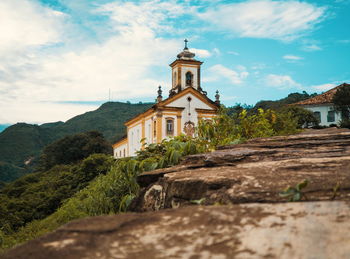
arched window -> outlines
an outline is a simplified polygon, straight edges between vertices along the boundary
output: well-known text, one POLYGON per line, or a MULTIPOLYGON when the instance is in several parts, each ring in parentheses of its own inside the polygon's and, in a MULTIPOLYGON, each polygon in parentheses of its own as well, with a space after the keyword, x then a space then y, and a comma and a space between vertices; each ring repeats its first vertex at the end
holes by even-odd
POLYGON ((169 136, 173 136, 174 134, 174 119, 172 118, 166 118, 166 135, 169 136))
POLYGON ((186 74, 186 86, 193 86, 193 75, 192 73, 188 71, 186 74))
POLYGON ((126 157, 126 151, 124 147, 123 153, 123 157, 126 157))
POLYGON ((122 157, 122 151, 120 149, 119 153, 119 157, 122 157))

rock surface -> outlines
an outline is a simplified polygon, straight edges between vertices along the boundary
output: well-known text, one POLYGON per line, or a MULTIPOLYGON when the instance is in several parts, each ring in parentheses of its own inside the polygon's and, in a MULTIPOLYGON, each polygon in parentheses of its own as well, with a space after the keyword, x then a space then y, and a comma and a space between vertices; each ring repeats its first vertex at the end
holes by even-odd
POLYGON ((205 259, 214 258, 277 258, 281 259, 300 258, 350 258, 350 210, 349 203, 341 201, 317 202, 266 204, 247 204, 223 206, 198 206, 154 212, 122 214, 117 216, 95 217, 69 223, 56 231, 38 239, 31 241, 8 252, 3 258, 8 259, 20 258, 27 259, 66 259, 75 258, 98 259, 121 258, 201 258, 205 259))
POLYGON ((243 144, 223 147, 219 150, 211 153, 189 156, 179 166, 145 173, 139 177, 138 181, 142 188, 141 194, 132 204, 133 209, 145 213, 131 213, 112 216, 90 218, 72 222, 47 235, 17 247, 0 256, 2 258, 49 259, 68 258, 102 258, 243 258, 350 258, 350 130, 326 129, 324 130, 309 130, 298 135, 251 140, 243 144), (308 202, 289 203, 278 194, 288 186, 294 186, 306 179, 310 182, 302 191, 308 202), (194 204, 212 205, 216 206, 187 206, 194 204))
POLYGON ((258 139, 251 140, 243 144, 222 147, 214 152, 189 156, 178 166, 145 173, 138 178, 138 182, 143 188, 141 195, 134 203, 132 207, 134 211, 152 211, 167 208, 175 208, 195 203, 201 200, 203 205, 211 205, 216 203, 225 204, 256 202, 281 202, 287 199, 279 196, 280 192, 289 186, 294 186, 306 179, 310 182, 303 192, 308 201, 337 200, 350 200, 350 131, 332 128, 321 130, 308 130, 298 135, 258 139), (338 190, 334 192, 335 186, 339 186, 338 190))

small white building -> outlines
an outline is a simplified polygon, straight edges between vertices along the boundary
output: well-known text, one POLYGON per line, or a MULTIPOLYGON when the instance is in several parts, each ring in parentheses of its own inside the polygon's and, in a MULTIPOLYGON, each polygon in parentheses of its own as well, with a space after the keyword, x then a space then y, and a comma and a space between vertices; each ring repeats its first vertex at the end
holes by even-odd
POLYGON ((319 121, 321 126, 329 126, 333 124, 339 124, 341 117, 341 113, 334 110, 334 106, 332 102, 334 96, 340 87, 350 87, 350 84, 344 83, 332 89, 331 89, 324 93, 303 101, 294 104, 312 111, 319 121))
POLYGON ((218 92, 215 97, 215 102, 208 98, 206 92, 201 89, 201 68, 202 62, 194 59, 195 54, 189 51, 187 47, 187 40, 185 40, 185 47, 183 51, 177 55, 177 59, 170 64, 172 71, 172 87, 169 93, 169 97, 163 100, 161 87, 159 85, 157 103, 143 113, 142 113, 124 123, 127 128, 127 136, 113 145, 114 157, 118 158, 132 156, 136 155, 136 152, 142 149, 144 144, 159 143, 166 138, 183 134, 193 136, 195 127, 198 125, 198 121, 202 119, 211 119, 217 114, 220 104, 218 92))

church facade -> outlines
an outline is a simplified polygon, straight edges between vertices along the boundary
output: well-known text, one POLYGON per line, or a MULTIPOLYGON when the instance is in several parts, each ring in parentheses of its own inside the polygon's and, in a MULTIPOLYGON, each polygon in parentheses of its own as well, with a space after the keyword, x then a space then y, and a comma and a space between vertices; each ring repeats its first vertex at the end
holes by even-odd
POLYGON ((163 139, 184 134, 193 136, 195 132, 195 128, 201 119, 211 119, 216 115, 220 105, 219 95, 217 90, 214 102, 207 97, 207 93, 201 88, 201 68, 202 62, 195 59, 195 54, 189 51, 187 44, 187 40, 185 40, 185 47, 183 51, 177 55, 177 59, 170 64, 172 71, 172 87, 169 93, 169 98, 163 99, 161 87, 159 86, 158 91, 157 102, 151 108, 131 119, 125 122, 127 133, 126 137, 122 139, 113 145, 114 155, 115 158, 127 157, 136 155, 136 152, 143 148, 143 144, 160 143, 163 139))

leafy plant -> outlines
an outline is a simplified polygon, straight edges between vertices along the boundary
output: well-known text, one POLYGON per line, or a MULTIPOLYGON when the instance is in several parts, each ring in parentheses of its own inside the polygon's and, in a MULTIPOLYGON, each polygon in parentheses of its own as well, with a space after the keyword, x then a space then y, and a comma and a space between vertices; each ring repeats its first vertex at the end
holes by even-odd
POLYGON ((304 180, 296 185, 295 187, 290 187, 292 186, 287 187, 286 189, 279 193, 279 196, 285 198, 289 198, 289 201, 295 202, 296 201, 300 201, 303 197, 306 198, 305 193, 302 192, 302 188, 303 189, 308 186, 309 181, 305 179, 306 180, 304 180))
POLYGON ((201 205, 204 201, 205 203, 206 198, 202 198, 198 200, 192 200, 190 201, 192 204, 201 205))

